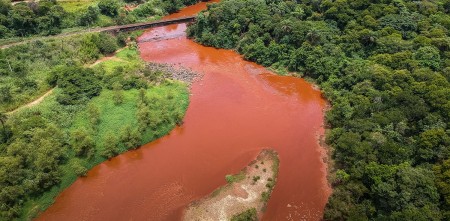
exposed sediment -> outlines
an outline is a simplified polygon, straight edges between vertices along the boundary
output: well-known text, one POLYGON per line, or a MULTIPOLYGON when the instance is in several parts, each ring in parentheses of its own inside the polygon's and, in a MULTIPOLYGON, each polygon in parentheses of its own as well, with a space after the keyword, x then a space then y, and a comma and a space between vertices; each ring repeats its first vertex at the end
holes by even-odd
POLYGON ((183 215, 183 220, 189 221, 194 220, 230 220, 240 215, 247 215, 257 219, 262 217, 264 209, 269 199, 276 182, 279 164, 278 154, 274 150, 264 149, 259 154, 255 160, 237 174, 233 175, 226 175, 227 184, 217 189, 204 198, 193 202, 188 206, 183 215))
POLYGON ((201 79, 203 75, 188 68, 171 64, 149 63, 146 64, 146 69, 148 69, 151 73, 152 74, 157 76, 158 77, 167 78, 182 81, 190 85, 196 81, 197 81, 201 79), (161 75, 158 74, 160 73, 161 75))

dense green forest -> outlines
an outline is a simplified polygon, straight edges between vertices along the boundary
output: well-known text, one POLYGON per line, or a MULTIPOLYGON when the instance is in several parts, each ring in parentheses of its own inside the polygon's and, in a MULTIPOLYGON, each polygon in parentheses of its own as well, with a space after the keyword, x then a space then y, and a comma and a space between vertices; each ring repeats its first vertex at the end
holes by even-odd
POLYGON ((167 134, 174 126, 181 123, 189 101, 187 84, 165 78, 163 72, 151 71, 139 57, 135 42, 128 42, 128 46, 117 52, 116 58, 93 65, 94 61, 124 46, 128 38, 134 39, 137 33, 114 36, 102 33, 96 33, 41 41, 15 46, 2 50, 0 55, 9 62, 1 63, 0 70, 1 105, 0 124, 0 220, 29 220, 52 204, 57 194, 67 187, 79 176, 84 176, 90 168, 103 161, 167 134), (29 98, 51 88, 53 92, 37 105, 7 113, 3 112, 23 103, 29 98))
POLYGON ((448 127, 450 112, 450 0, 444 0, 376 0, 372 1, 358 0, 299 0, 295 1, 275 0, 224 0, 219 3, 210 5, 207 11, 200 13, 197 20, 188 30, 188 35, 200 43, 219 48, 235 49, 247 59, 273 68, 281 73, 295 72, 296 76, 304 76, 319 84, 332 107, 326 114, 326 121, 329 127, 326 140, 331 149, 334 163, 330 180, 334 190, 325 209, 324 220, 450 220, 450 131, 448 127))
POLYGON ((107 26, 125 24, 155 19, 159 18, 163 15, 174 12, 186 5, 190 5, 199 1, 197 0, 141 0, 137 1, 131 0, 102 0, 74 2, 66 1, 59 2, 55 0, 41 0, 37 2, 25 2, 12 5, 10 0, 0 0, 0 39, 18 37, 23 37, 35 35, 52 35, 61 33, 63 30, 76 27, 83 28, 88 28, 98 26, 107 26), (128 4, 137 5, 133 10, 123 7, 128 4))

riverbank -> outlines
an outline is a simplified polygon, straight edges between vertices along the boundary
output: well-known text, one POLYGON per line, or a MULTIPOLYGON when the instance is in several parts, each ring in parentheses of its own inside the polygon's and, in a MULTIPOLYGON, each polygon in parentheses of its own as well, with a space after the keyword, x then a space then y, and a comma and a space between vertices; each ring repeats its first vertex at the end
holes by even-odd
MULTIPOLYGON (((5 125, 9 138, 0 145, 2 159, 6 159, 17 164, 4 164, 0 161, 1 169, 9 173, 21 167, 18 176, 3 177, 0 183, 1 190, 13 191, 8 194, 16 194, 13 200, 0 199, 3 204, 0 219, 8 219, 30 220, 53 203, 57 195, 73 183, 78 177, 87 175, 87 171, 108 159, 168 134, 176 125, 180 125, 189 103, 189 95, 188 84, 169 77, 171 74, 164 73, 159 82, 152 81, 153 72, 146 68, 145 62, 141 60, 136 47, 132 43, 127 47, 123 48, 107 59, 101 58, 96 62, 76 54, 72 66, 80 66, 79 70, 88 71, 95 77, 86 84, 100 86, 99 94, 91 99, 68 105, 59 102, 64 93, 64 87, 57 87, 39 99, 9 114, 5 125), (29 180, 37 184, 30 186, 29 180)), ((45 59, 45 55, 60 49, 51 42, 42 42, 39 48, 28 46, 23 48, 36 51, 44 55, 44 59, 38 63, 41 68, 39 75, 51 82, 52 74, 63 72, 64 66, 50 66, 51 61, 45 59), (44 49, 53 49, 45 53, 44 49)), ((59 56, 75 53, 71 50, 83 50, 84 45, 90 41, 75 40, 66 45, 64 54, 59 53, 59 56)), ((82 82, 87 81, 81 74, 76 76, 82 82)), ((98 52, 89 54, 93 57, 102 57, 98 52)), ((85 35, 83 39, 91 39, 97 36, 85 35)), ((47 81, 43 80, 40 84, 45 85, 47 81)), ((24 49, 21 53, 31 53, 24 49)), ((111 39, 117 42, 117 37, 111 39)))
POLYGON ((187 208, 182 219, 186 221, 201 220, 216 220, 220 221, 235 220, 253 220, 260 219, 264 211, 265 207, 276 184, 279 167, 279 159, 276 151, 269 149, 264 149, 258 155, 248 166, 241 170, 238 174, 225 176, 228 184, 217 189, 203 199, 192 202, 187 208), (246 217, 251 219, 240 219, 246 217))

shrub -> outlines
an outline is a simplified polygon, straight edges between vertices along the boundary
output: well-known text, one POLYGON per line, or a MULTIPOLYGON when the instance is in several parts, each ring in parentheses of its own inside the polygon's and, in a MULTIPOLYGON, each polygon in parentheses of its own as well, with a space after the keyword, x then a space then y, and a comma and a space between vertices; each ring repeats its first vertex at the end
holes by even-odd
POLYGON ((227 183, 231 183, 238 182, 244 179, 245 179, 245 173, 241 172, 241 173, 233 175, 226 175, 225 178, 227 182, 227 183))
POLYGON ((118 15, 118 10, 120 6, 118 1, 116 0, 101 0, 98 4, 98 6, 100 10, 101 13, 105 15, 111 16, 113 17, 118 15))
POLYGON ((270 198, 270 193, 268 192, 262 192, 261 197, 262 201, 267 202, 268 202, 268 201, 270 198))
POLYGON ((80 25, 85 26, 91 25, 95 23, 98 19, 99 13, 99 9, 96 7, 89 6, 85 12, 80 15, 79 21, 80 25))
POLYGON ((121 83, 115 82, 113 85, 113 100, 115 105, 119 105, 123 103, 124 99, 123 91, 122 87, 123 86, 119 84, 121 83))
POLYGON ((102 54, 110 54, 115 52, 118 48, 118 44, 116 39, 111 35, 103 33, 100 33, 97 38, 95 43, 96 43, 97 48, 99 49, 102 54))
POLYGON ((257 213, 256 208, 251 208, 241 213, 234 215, 231 219, 231 221, 256 221, 257 219, 257 213))
POLYGON ((126 126, 128 127, 123 128, 121 134, 122 141, 127 149, 137 148, 140 143, 141 138, 140 138, 141 136, 137 128, 136 129, 132 129, 130 126, 126 126))
POLYGON ((117 136, 114 135, 110 133, 106 135, 103 141, 103 144, 104 148, 101 154, 104 157, 108 159, 109 159, 115 156, 119 153, 118 146, 118 141, 117 136))
POLYGON ((88 169, 84 166, 81 164, 80 160, 76 159, 74 159, 71 164, 71 168, 75 173, 78 176, 86 176, 88 171, 88 169))
POLYGON ((82 128, 81 128, 72 132, 72 140, 71 145, 72 143, 72 148, 77 156, 85 157, 89 157, 93 156, 95 149, 95 144, 94 140, 90 134, 91 133, 88 133, 86 129, 82 128))
POLYGON ((62 91, 57 97, 57 101, 62 104, 66 105, 70 105, 82 103, 90 99, 95 96, 99 95, 101 90, 100 81, 96 76, 92 70, 76 66, 70 66, 68 67, 62 67, 55 70, 54 75, 57 75, 57 85, 62 91))

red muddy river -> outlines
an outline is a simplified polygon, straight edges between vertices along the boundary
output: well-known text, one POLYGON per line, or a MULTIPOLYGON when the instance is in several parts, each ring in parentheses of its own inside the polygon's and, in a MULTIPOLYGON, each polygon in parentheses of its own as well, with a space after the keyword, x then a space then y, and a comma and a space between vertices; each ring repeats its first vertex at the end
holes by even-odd
MULTIPOLYGON (((274 75, 261 66, 245 61, 234 51, 217 49, 202 46, 186 38, 184 34, 187 25, 182 24, 152 29, 139 38, 141 57, 147 61, 178 64, 190 68, 204 74, 203 80, 192 84, 190 103, 183 125, 174 129, 169 135, 143 146, 138 150, 125 153, 92 169, 86 178, 81 178, 59 195, 55 203, 36 220, 178 220, 187 204, 193 200, 203 197, 218 187, 225 184, 225 175, 238 172, 252 160, 262 148, 272 147, 278 151, 281 163, 278 181, 263 220, 317 220, 321 219, 327 199, 331 192, 326 180, 326 165, 323 161, 323 148, 319 146, 317 138, 324 133, 322 126, 325 103, 319 91, 313 89, 312 85, 301 79, 274 75), (162 37, 166 40, 151 41, 162 37)), ((171 18, 193 14, 205 8, 205 3, 201 3, 169 16, 171 18)))

